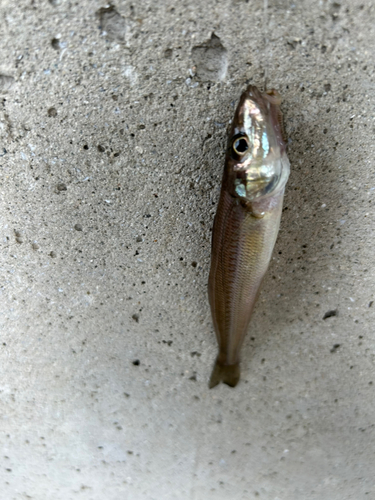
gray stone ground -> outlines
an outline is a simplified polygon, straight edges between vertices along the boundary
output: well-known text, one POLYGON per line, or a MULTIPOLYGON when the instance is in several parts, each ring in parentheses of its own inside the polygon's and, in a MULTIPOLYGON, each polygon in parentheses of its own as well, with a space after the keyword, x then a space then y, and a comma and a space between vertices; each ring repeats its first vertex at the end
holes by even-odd
POLYGON ((364 0, 311 1, 269 0, 266 46, 264 42, 263 1, 119 1, 110 9, 101 1, 34 0, 0 1, 0 187, 1 267, 0 290, 0 500, 112 500, 215 500, 219 499, 312 500, 375 499, 375 418, 374 261, 375 3, 364 0), (266 68, 270 85, 282 93, 292 172, 287 188, 282 225, 272 261, 243 350, 242 381, 234 390, 222 385, 210 391, 207 384, 217 349, 207 299, 211 229, 219 192, 228 124, 239 96, 249 81, 262 87, 266 68))

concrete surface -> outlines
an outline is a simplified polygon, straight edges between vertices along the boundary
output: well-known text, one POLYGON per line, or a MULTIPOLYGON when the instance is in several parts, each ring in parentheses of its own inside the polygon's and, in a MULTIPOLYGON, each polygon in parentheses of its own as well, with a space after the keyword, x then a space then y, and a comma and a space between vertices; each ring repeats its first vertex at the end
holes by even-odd
POLYGON ((1 313, 0 352, 0 499, 189 500, 233 499, 296 500, 375 499, 375 454, 374 227, 375 5, 373 1, 269 1, 266 46, 263 27, 263 1, 119 1, 110 9, 101 1, 32 0, 0 1, 0 79, 1 313), (246 81, 262 86, 266 69, 270 86, 282 92, 292 171, 287 190, 282 224, 273 259, 243 350, 242 381, 235 390, 222 385, 209 392, 207 384, 217 349, 207 299, 211 228, 220 187, 227 127, 246 81))

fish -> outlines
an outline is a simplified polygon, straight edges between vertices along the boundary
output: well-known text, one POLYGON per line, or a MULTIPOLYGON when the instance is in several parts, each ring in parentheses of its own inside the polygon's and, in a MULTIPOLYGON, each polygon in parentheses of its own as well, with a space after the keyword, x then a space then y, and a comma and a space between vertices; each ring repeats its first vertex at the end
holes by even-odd
POLYGON ((290 172, 290 165, 287 154, 287 145, 280 106, 282 96, 274 89, 262 92, 257 87, 250 85, 241 96, 230 129, 220 196, 213 226, 208 293, 213 323, 219 349, 209 383, 210 389, 222 382, 234 388, 240 379, 240 352, 263 279, 267 271, 279 230, 285 186, 290 172))

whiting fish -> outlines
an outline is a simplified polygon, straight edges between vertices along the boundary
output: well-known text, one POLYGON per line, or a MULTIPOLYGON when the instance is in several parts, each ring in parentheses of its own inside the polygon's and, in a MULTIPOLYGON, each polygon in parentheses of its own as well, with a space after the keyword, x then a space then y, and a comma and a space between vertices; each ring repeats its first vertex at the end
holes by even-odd
POLYGON ((232 387, 236 386, 240 377, 240 351, 263 278, 267 270, 278 233, 285 185, 288 179, 290 169, 287 155, 280 108, 281 98, 277 91, 273 90, 262 93, 254 86, 249 86, 242 95, 234 116, 229 137, 220 197, 213 228, 211 264, 208 289, 210 304, 214 327, 219 347, 219 352, 209 383, 211 389, 221 381, 232 387))

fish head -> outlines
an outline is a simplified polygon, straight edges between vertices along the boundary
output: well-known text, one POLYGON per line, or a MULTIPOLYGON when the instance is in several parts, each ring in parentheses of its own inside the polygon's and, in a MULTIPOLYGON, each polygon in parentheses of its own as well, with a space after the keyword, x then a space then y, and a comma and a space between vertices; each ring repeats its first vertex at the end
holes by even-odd
POLYGON ((289 163, 286 153, 286 146, 283 135, 282 116, 280 109, 281 98, 277 91, 272 90, 262 94, 255 86, 249 86, 242 95, 233 120, 229 138, 226 159, 226 170, 229 183, 228 187, 232 195, 251 201, 261 197, 270 196, 284 187, 289 175, 289 163))

